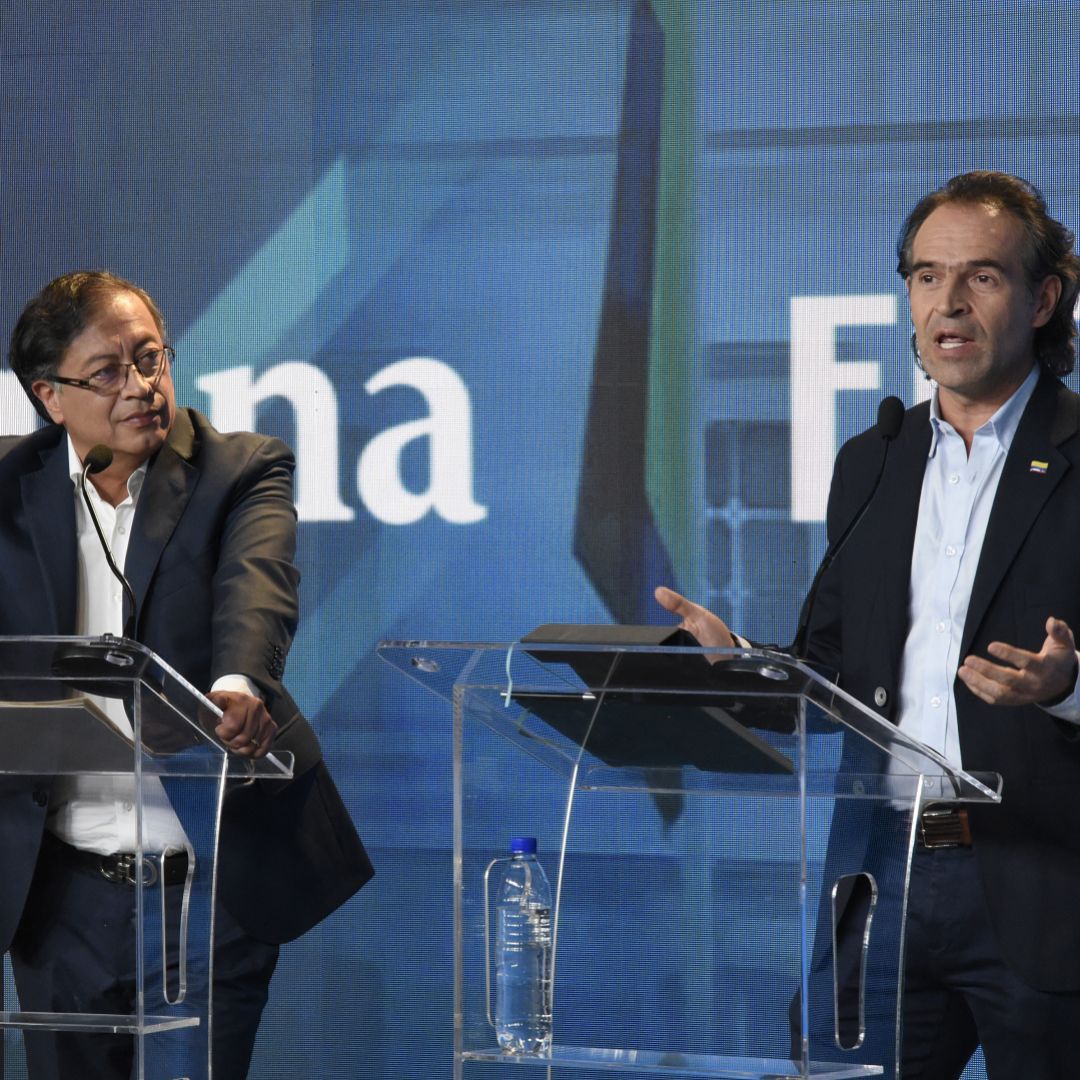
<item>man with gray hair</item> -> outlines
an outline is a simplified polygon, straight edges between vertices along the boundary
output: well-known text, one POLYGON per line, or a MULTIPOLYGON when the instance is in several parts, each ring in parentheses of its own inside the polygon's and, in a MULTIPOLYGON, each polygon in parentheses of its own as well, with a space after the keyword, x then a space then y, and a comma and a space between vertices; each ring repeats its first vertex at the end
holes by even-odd
MULTIPOLYGON (((214 947, 212 1072, 231 1080, 245 1077, 280 944, 303 933, 352 895, 371 876, 370 862, 325 766, 316 736, 281 682, 297 622, 296 517, 292 499, 293 455, 281 441, 247 433, 220 434, 197 411, 177 407, 172 380, 173 355, 159 308, 144 289, 104 271, 79 271, 56 278, 28 303, 12 332, 9 363, 47 426, 26 437, 0 439, 0 576, 6 601, 0 607, 0 635, 123 634, 137 638, 204 691, 223 712, 215 734, 232 753, 257 758, 272 750, 293 753, 296 776, 279 791, 268 792, 258 783, 233 788, 224 801, 214 947), (85 491, 105 534, 100 540, 81 497, 83 464, 99 444, 111 451, 109 466, 91 475, 85 491), (133 585, 133 606, 113 580, 103 550, 104 542, 133 585)), ((25 790, 6 794, 0 817, 0 946, 10 951, 23 1011, 129 1013, 134 1009, 132 875, 117 872, 135 854, 139 823, 124 778, 76 777, 28 783, 25 790)), ((129 1080, 134 1052, 130 1035, 26 1032, 31 1080, 129 1080)), ((166 870, 156 889, 182 889, 187 867, 170 876, 167 864, 183 858, 184 837, 174 814, 163 805, 143 819, 143 850, 159 853, 166 870)))

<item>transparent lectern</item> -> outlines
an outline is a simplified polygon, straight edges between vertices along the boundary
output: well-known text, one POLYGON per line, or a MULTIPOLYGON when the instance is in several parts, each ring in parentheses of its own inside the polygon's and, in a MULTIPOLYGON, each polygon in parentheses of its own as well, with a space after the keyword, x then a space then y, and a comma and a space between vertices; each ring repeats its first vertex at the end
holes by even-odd
MULTIPOLYGON (((213 1023, 211 993, 215 860, 222 800, 227 784, 290 778, 292 764, 269 755, 257 761, 230 755, 213 734, 221 711, 158 657, 136 642, 108 636, 101 638, 0 638, 0 811, 14 821, 34 803, 40 810, 23 849, 4 852, 8 881, 16 874, 11 863, 21 858, 33 861, 42 809, 58 786, 71 777, 88 777, 130 793, 140 832, 137 857, 116 887, 129 889, 131 902, 131 963, 134 991, 131 1011, 117 1014, 12 1011, 8 1001, 0 1019, 5 1036, 4 1077, 25 1076, 19 1030, 51 1038, 69 1033, 126 1033, 133 1038, 133 1075, 140 1080, 202 1080, 211 1076, 209 1041, 213 1023), (173 812, 181 826, 185 850, 166 855, 143 845, 144 827, 152 814, 173 812)), ((80 872, 96 873, 92 856, 80 861, 80 872)), ((17 845, 9 825, 6 842, 17 845)))
POLYGON ((895 1076, 906 891, 918 812, 931 801, 999 802, 1000 778, 961 773, 799 661, 773 651, 602 646, 453 644, 416 641, 382 643, 381 657, 452 704, 454 801, 454 1076, 479 1076, 530 1067, 577 1078, 601 1072, 745 1080, 895 1076), (491 1021, 491 933, 486 920, 485 869, 504 852, 509 835, 536 835, 554 890, 552 979, 554 1030, 551 1053, 511 1056, 500 1051, 491 1021))

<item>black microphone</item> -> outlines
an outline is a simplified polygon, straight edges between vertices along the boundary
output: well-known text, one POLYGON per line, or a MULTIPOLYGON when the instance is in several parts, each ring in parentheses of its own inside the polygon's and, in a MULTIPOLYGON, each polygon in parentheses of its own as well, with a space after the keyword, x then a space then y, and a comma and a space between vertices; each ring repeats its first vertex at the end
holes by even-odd
POLYGON ((98 537, 110 569, 123 588, 126 597, 130 605, 130 613, 124 625, 124 637, 134 639, 137 623, 137 602, 132 587, 114 561, 110 548, 101 528, 86 489, 87 477, 104 471, 111 465, 113 458, 112 450, 103 444, 97 444, 86 454, 81 480, 81 490, 83 499, 98 537))
POLYGON ((804 659, 809 632, 809 624, 818 590, 825 574, 866 513, 882 479, 890 445, 899 433, 904 419, 905 407, 902 401, 894 396, 887 396, 879 405, 876 428, 885 442, 885 447, 876 477, 869 493, 857 512, 835 542, 829 546, 820 564, 803 604, 795 637, 787 652, 799 659, 804 659))

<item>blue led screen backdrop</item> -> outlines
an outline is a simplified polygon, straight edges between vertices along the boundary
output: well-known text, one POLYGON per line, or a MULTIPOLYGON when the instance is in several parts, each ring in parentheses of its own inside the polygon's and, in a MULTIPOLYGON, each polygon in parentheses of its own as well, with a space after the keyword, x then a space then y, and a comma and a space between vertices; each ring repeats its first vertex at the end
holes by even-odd
MULTIPOLYGON (((1080 5, 1034 3, 696 3, 691 0, 458 0, 189 5, 119 2, 88 7, 11 0, 0 10, 0 326, 6 336, 23 301, 53 275, 76 266, 106 266, 141 283, 163 303, 178 356, 178 396, 224 428, 252 427, 284 436, 296 449, 304 619, 286 678, 308 714, 377 864, 378 876, 356 900, 283 955, 257 1058, 256 1077, 306 1076, 317 1052, 321 1077, 449 1077, 451 1036, 450 716, 373 656, 380 638, 513 640, 542 622, 664 621, 648 597, 652 584, 667 580, 718 608, 751 637, 785 642, 825 539, 822 519, 832 457, 842 440, 871 422, 881 396, 925 394, 907 351, 907 312, 892 253, 899 221, 921 194, 968 167, 1006 168, 1034 180, 1066 223, 1080 226, 1080 109, 1070 46, 1080 31, 1080 5)), ((36 420, 7 373, 0 375, 0 428, 27 432, 36 420)), ((624 988, 647 1009, 664 1005, 640 971, 624 988)), ((544 813, 530 791, 513 793, 521 830, 544 813)))

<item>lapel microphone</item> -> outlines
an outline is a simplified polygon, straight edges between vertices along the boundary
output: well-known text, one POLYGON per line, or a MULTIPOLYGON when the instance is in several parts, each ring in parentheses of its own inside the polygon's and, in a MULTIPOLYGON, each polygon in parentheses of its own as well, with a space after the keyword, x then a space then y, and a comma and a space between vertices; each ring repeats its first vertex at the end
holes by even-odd
POLYGON ((804 659, 809 635, 809 624, 818 590, 825 574, 867 511, 881 482, 891 443, 899 433, 905 416, 905 406, 897 396, 888 396, 881 401, 878 410, 876 428, 885 443, 880 465, 870 492, 837 540, 827 548, 803 604, 794 641, 787 651, 797 659, 804 659))
POLYGON ((111 464, 114 458, 111 449, 103 444, 97 444, 86 454, 81 479, 81 493, 110 569, 121 585, 130 606, 130 614, 125 622, 123 636, 134 640, 137 624, 137 602, 132 587, 115 562, 109 545, 105 538, 87 491, 87 477, 105 471, 111 464))

